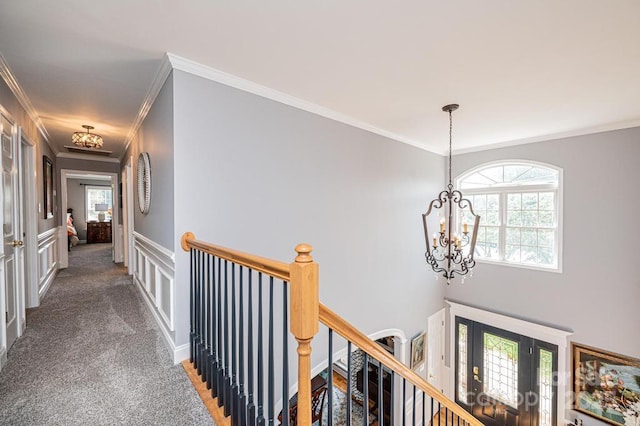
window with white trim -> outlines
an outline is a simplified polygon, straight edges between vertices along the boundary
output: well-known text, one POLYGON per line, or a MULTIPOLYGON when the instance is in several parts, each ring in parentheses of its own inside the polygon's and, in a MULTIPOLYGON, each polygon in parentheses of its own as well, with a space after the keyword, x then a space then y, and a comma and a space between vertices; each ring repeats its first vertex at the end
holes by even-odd
MULTIPOLYGON (((493 261, 506 264, 555 270, 560 270, 561 236, 561 169, 545 164, 515 160, 507 162, 485 164, 466 173, 456 180, 457 187, 472 203, 475 213, 481 216, 474 257, 479 260, 493 261)), ((472 224, 472 217, 463 217, 462 220, 472 224)))

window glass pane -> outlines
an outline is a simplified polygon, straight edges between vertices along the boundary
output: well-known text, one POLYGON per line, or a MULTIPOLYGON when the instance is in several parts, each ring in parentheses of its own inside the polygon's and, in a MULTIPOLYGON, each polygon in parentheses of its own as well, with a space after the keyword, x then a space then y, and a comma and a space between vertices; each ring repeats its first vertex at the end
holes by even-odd
POLYGON ((512 165, 508 165, 504 167, 504 178, 505 182, 511 182, 518 179, 522 174, 531 169, 531 166, 516 165, 510 166, 512 165))
POLYGON ((509 244, 520 245, 520 229, 518 228, 506 228, 506 243, 509 244))
POLYGON ((485 332, 483 341, 484 381, 483 385, 485 393, 493 397, 514 407, 518 406, 518 342, 485 332))
POLYGON ((464 403, 468 403, 467 396, 467 373, 468 369, 467 364, 468 345, 467 330, 467 325, 463 324, 459 324, 458 331, 458 399, 464 403))
POLYGON ((529 263, 532 264, 537 263, 537 248, 535 247, 523 246, 521 248, 521 262, 525 263, 529 263))
POLYGON ((540 364, 538 369, 539 373, 538 382, 539 380, 539 426, 549 426, 553 425, 553 356, 552 352, 540 348, 539 355, 540 364))
POLYGON ((522 224, 523 226, 532 227, 536 227, 538 224, 538 215, 537 211, 523 211, 522 214, 522 224))
POLYGON ((542 227, 552 227, 554 226, 553 213, 552 211, 540 211, 539 214, 539 226, 542 227))
POLYGON ((550 230, 538 230, 538 245, 541 247, 551 247, 551 249, 554 245, 554 231, 550 230))
POLYGON ((518 193, 519 194, 508 194, 507 199, 507 206, 508 210, 521 210, 521 203, 522 195, 518 193))
POLYGON ((520 246, 516 245, 511 245, 507 244, 506 247, 505 254, 506 260, 513 262, 520 262, 520 246))
POLYGON ((522 229, 521 232, 521 244, 523 245, 532 246, 536 246, 537 244, 537 233, 536 229, 522 229))
POLYGON ((522 226, 522 213, 519 211, 508 211, 507 214, 507 225, 510 226, 522 226))
POLYGON ((537 259, 539 264, 545 265, 549 265, 550 266, 554 264, 554 257, 553 248, 551 247, 542 247, 538 248, 538 257, 537 259))
POLYGON ((484 169, 481 173, 480 171, 481 174, 495 183, 504 183, 503 174, 504 167, 502 166, 497 166, 499 167, 494 167, 486 169, 484 169))
POLYGON ((499 209, 499 194, 491 194, 487 195, 487 202, 486 206, 487 210, 498 211, 499 209))
POLYGON ((555 208, 554 197, 554 193, 550 192, 546 192, 544 193, 540 193, 539 196, 539 209, 542 210, 549 210, 553 211, 555 208))
POLYGON ((522 209, 525 210, 537 210, 538 206, 538 199, 537 201, 538 194, 536 193, 526 193, 522 194, 522 209))

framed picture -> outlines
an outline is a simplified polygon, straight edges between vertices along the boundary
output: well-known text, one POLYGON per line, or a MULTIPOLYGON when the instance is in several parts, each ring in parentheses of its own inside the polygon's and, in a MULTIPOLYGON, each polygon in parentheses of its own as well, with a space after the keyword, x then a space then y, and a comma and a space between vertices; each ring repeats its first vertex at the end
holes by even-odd
POLYGON ((573 409, 614 425, 640 425, 640 360, 594 348, 578 344, 572 343, 574 393, 573 397, 573 409))
POLYGON ((53 164, 51 160, 45 154, 43 157, 43 186, 44 200, 43 204, 45 208, 44 209, 44 219, 49 219, 54 217, 54 202, 53 198, 54 190, 54 181, 53 164))
POLYGON ((426 334, 427 333, 423 332, 418 335, 412 339, 411 344, 411 357, 410 368, 415 369, 424 363, 425 357, 425 342, 426 334))

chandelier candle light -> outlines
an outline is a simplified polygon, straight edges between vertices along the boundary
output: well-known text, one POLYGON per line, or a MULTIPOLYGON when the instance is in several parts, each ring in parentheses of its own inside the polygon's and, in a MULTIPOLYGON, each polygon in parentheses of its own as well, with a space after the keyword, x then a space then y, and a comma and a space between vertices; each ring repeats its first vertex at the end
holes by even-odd
POLYGON ((74 132, 72 136, 72 142, 76 145, 80 147, 87 148, 101 148, 103 145, 103 140, 101 136, 90 132, 95 127, 88 125, 81 126, 86 129, 86 132, 74 132))
POLYGON ((480 217, 474 213, 471 202, 463 197, 461 191, 453 189, 452 178, 452 112, 458 109, 459 105, 455 104, 443 106, 442 110, 449 113, 449 153, 448 182, 447 189, 441 192, 436 199, 432 200, 426 213, 422 214, 426 245, 426 251, 425 256, 428 263, 436 274, 444 276, 448 285, 456 273, 464 277, 475 266, 474 253, 480 217), (440 216, 439 227, 439 232, 434 233, 431 240, 428 228, 428 218, 432 211, 440 216), (473 222, 470 237, 469 222, 473 222))

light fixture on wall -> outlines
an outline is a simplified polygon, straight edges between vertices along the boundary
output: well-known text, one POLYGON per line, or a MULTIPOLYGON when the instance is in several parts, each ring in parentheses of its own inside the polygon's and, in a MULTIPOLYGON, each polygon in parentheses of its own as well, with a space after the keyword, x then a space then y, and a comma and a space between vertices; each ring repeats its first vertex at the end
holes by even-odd
POLYGON ((444 276, 448 285, 456 274, 464 277, 475 266, 474 253, 480 217, 474 213, 471 202, 463 197, 461 191, 453 189, 452 178, 452 112, 458 109, 459 105, 455 104, 443 106, 442 110, 449 113, 449 147, 448 180, 447 189, 441 192, 436 199, 432 200, 427 211, 423 216, 424 233, 427 249, 425 255, 427 262, 436 274, 444 276), (428 225, 429 216, 433 213, 435 217, 436 213, 439 219, 439 231, 430 236, 428 225), (469 225, 472 229, 469 233, 469 225))
POLYGON ((105 220, 105 214, 109 209, 109 208, 108 204, 102 203, 95 204, 94 209, 94 210, 98 212, 98 221, 100 222, 104 222, 105 220))
POLYGON ((95 127, 88 125, 82 125, 82 127, 86 129, 86 132, 74 132, 72 136, 72 142, 76 145, 80 147, 89 148, 101 148, 103 145, 103 140, 101 136, 90 132, 95 127))

